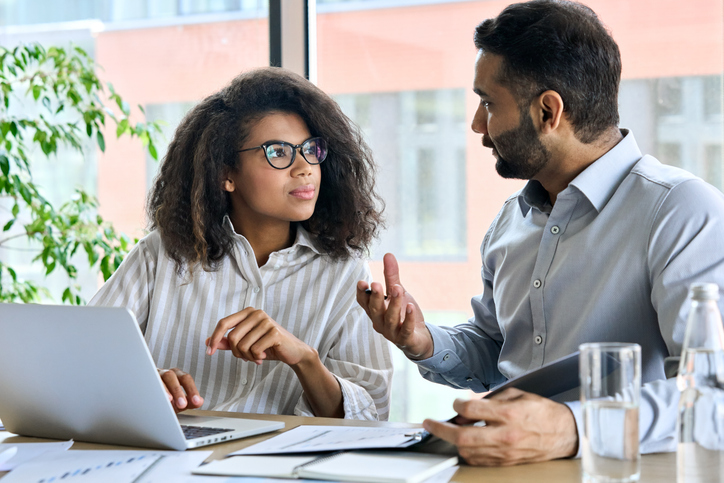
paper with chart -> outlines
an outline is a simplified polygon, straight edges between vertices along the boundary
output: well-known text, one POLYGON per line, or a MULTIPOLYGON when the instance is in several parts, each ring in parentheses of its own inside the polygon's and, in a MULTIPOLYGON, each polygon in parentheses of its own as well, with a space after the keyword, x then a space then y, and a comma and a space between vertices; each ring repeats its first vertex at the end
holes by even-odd
POLYGON ((63 442, 41 443, 0 443, 0 453, 12 447, 16 447, 17 451, 12 458, 0 465, 0 471, 9 471, 20 465, 37 457, 43 455, 48 455, 57 452, 66 452, 72 445, 74 441, 65 441, 63 442))
POLYGON ((420 428, 388 428, 303 425, 261 442, 230 454, 231 455, 272 454, 299 453, 378 448, 406 448, 423 440, 429 434, 420 428))
POLYGON ((165 451, 101 450, 75 450, 62 453, 49 453, 19 466, 2 478, 3 483, 23 483, 31 481, 62 481, 69 480, 81 482, 102 481, 106 483, 160 483, 170 481, 181 481, 185 477, 191 477, 191 470, 201 464, 212 452, 208 451, 180 452, 165 451))

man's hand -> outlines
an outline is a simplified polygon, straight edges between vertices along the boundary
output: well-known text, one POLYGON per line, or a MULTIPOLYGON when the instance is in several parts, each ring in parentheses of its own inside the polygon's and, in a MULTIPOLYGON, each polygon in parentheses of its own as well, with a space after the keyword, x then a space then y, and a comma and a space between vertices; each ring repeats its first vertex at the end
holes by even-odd
POLYGON ((374 282, 369 286, 364 280, 357 283, 357 301, 371 319, 375 330, 402 350, 409 359, 420 360, 431 357, 433 353, 433 344, 432 337, 425 324, 421 310, 410 294, 406 292, 400 282, 398 265, 394 256, 389 253, 384 256, 384 273, 385 283, 389 300, 385 300, 385 290, 380 283, 374 282), (369 287, 371 294, 365 293, 369 287))
POLYGON ((217 350, 231 350, 235 357, 261 364, 263 360, 278 360, 292 366, 314 359, 318 359, 318 355, 314 349, 298 339, 261 310, 252 307, 248 307, 243 310, 220 320, 211 336, 206 342, 208 355, 212 355, 217 350))
POLYGON ((456 445, 461 456, 468 464, 476 466, 507 466, 575 456, 578 449, 577 427, 573 415, 567 406, 536 395, 511 388, 489 399, 473 400, 456 400, 453 407, 465 421, 486 421, 486 426, 460 426, 446 422, 425 420, 423 425, 426 430, 444 440, 456 445))
POLYGON ((193 409, 201 407, 204 402, 196 387, 192 377, 188 374, 177 368, 171 369, 157 369, 161 378, 170 401, 176 414, 186 409, 193 409))

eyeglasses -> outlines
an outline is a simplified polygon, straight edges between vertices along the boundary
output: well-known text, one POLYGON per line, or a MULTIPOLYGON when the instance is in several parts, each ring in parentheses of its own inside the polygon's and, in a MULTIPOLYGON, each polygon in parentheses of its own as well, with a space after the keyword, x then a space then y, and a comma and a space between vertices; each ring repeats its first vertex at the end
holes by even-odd
POLYGON ((328 154, 326 141, 320 137, 313 137, 305 141, 299 145, 295 145, 287 142, 271 141, 262 144, 258 146, 240 150, 237 152, 243 152, 258 149, 262 149, 268 162, 273 168, 280 169, 285 169, 291 166, 294 162, 298 148, 305 161, 311 165, 317 165, 323 162, 328 154))

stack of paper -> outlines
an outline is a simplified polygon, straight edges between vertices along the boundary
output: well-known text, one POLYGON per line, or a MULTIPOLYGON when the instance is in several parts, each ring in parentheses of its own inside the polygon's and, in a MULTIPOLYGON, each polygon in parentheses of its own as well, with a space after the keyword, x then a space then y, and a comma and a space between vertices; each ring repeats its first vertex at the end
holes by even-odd
POLYGON ((457 464, 457 457, 451 457, 409 452, 367 452, 355 451, 341 453, 320 457, 259 456, 235 456, 219 461, 215 461, 193 470, 194 474, 229 476, 256 476, 282 478, 305 478, 338 481, 385 483, 419 483, 457 464))

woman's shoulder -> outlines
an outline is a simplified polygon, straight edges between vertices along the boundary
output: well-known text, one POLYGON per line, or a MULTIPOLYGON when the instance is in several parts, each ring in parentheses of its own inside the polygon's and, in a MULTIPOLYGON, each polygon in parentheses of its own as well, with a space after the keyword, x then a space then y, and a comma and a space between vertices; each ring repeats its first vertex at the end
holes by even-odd
POLYGON ((158 259, 159 255, 163 250, 163 243, 160 234, 157 230, 153 230, 139 239, 129 254, 129 256, 136 255, 145 258, 158 259))
POLYGON ((313 257, 323 262, 327 270, 338 272, 369 272, 369 266, 366 258, 358 254, 351 254, 344 258, 335 258, 326 253, 317 241, 315 237, 301 226, 297 227, 297 236, 295 242, 296 245, 301 245, 314 254, 313 257))

